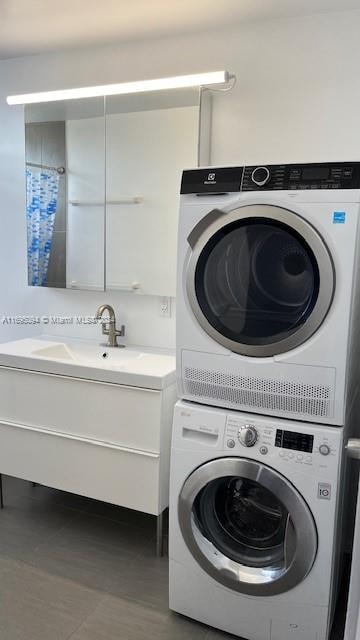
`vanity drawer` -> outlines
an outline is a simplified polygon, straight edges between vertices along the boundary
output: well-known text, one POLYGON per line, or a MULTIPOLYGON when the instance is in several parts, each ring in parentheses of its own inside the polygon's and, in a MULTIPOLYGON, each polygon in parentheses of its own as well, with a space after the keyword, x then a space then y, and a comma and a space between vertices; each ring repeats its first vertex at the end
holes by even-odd
POLYGON ((162 418, 163 392, 154 390, 93 381, 8 368, 0 366, 0 421, 12 422, 79 436, 150 452, 160 452, 160 434, 162 418))
POLYGON ((115 445, 103 444, 63 434, 59 434, 19 425, 4 424, 0 422, 0 469, 2 473, 43 484, 47 486, 75 493, 155 515, 160 513, 168 506, 167 495, 162 503, 159 497, 160 493, 160 454, 144 453, 128 450, 123 450, 115 445))

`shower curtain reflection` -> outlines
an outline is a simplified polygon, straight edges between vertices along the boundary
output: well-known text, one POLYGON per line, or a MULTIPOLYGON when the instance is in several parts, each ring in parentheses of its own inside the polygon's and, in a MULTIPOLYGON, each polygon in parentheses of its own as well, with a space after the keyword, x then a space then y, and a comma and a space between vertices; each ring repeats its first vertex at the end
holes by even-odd
POLYGON ((58 201, 59 179, 59 175, 54 172, 34 171, 26 170, 27 188, 27 233, 28 255, 28 281, 29 285, 38 286, 42 286, 46 285, 47 272, 48 268, 54 228, 54 224, 58 201))

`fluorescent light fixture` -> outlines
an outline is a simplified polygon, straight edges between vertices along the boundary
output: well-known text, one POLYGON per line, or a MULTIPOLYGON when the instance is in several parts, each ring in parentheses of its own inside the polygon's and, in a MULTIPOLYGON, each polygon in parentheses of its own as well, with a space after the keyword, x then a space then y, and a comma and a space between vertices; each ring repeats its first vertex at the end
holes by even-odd
POLYGON ((206 86, 228 82, 231 77, 227 71, 212 72, 164 78, 98 86, 42 92, 8 96, 6 102, 10 105, 26 104, 67 100, 112 95, 128 94, 199 86, 206 86))

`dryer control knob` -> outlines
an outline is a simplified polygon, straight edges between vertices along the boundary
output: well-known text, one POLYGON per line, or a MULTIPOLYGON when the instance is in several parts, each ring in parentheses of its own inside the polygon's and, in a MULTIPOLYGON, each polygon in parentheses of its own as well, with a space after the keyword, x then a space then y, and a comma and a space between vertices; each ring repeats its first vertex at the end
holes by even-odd
POLYGON ((239 441, 242 445, 246 447, 250 447, 254 446, 258 438, 258 434, 256 429, 253 425, 247 424, 239 429, 238 433, 238 437, 239 441))
POLYGON ((268 168, 266 167, 261 166, 254 169, 251 176, 253 182, 258 186, 264 186, 270 179, 270 172, 268 168))

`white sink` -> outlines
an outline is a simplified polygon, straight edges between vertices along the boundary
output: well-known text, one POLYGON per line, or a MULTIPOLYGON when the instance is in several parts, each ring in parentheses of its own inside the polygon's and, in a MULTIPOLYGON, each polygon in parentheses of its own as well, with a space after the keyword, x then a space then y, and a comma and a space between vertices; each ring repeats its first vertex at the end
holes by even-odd
POLYGON ((143 357, 146 354, 133 350, 124 348, 117 348, 80 343, 76 344, 57 343, 52 345, 33 349, 32 356, 59 361, 63 360, 72 362, 76 364, 85 364, 96 367, 100 366, 117 367, 123 367, 129 361, 143 357))
POLYGON ((89 341, 35 339, 31 338, 0 344, 0 366, 8 366, 30 370, 76 377, 141 387, 160 389, 174 382, 175 378, 175 356, 168 350, 129 347, 121 348, 108 347, 89 341))

